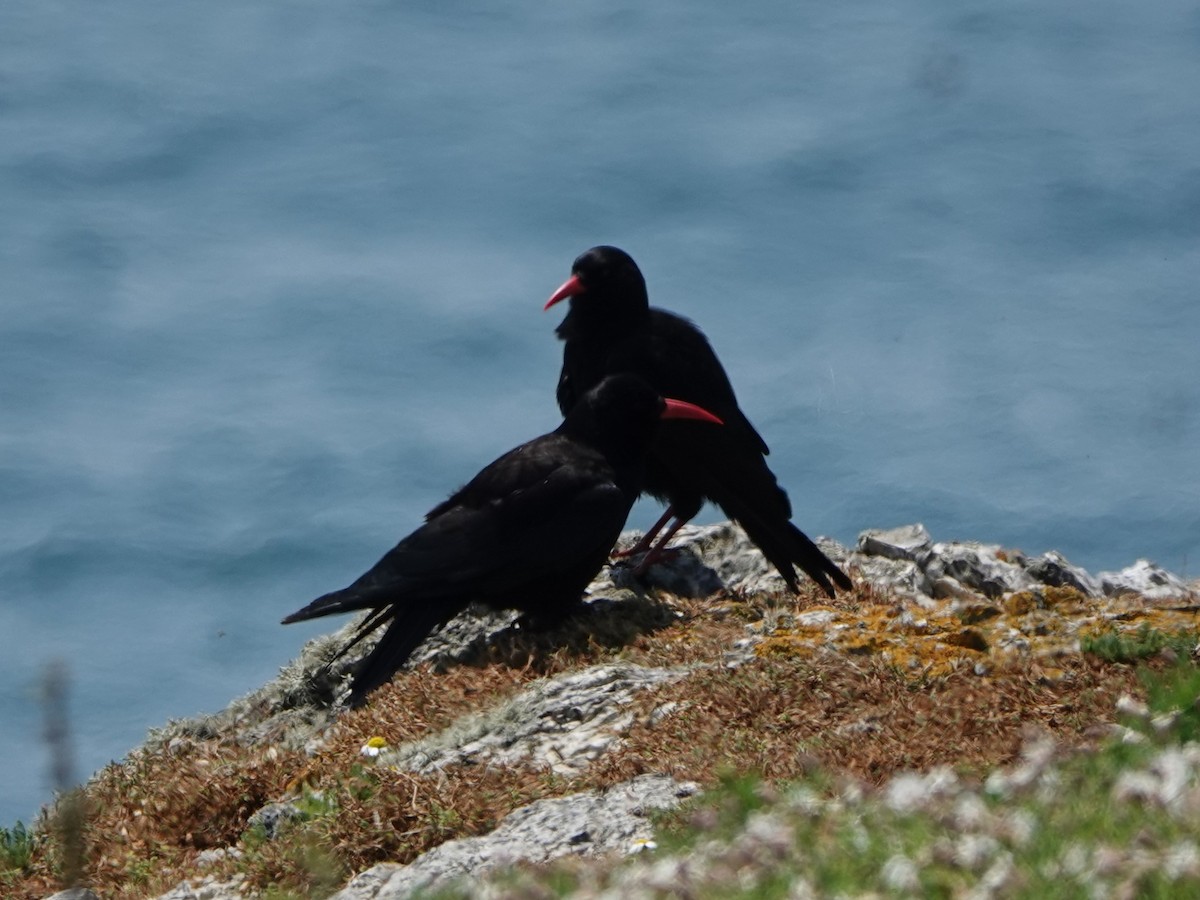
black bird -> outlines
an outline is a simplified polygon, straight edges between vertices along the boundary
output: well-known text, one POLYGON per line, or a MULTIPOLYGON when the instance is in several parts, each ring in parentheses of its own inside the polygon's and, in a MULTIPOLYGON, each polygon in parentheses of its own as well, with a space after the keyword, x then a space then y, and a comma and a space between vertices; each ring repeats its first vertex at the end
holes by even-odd
POLYGON ((425 523, 404 539, 350 587, 324 595, 283 620, 284 624, 352 610, 373 609, 339 657, 385 622, 388 630, 355 671, 350 698, 351 706, 361 706, 369 692, 387 682, 434 628, 450 620, 474 601, 499 609, 514 608, 542 620, 555 621, 577 608, 582 593, 605 562, 640 491, 646 454, 660 419, 690 418, 720 425, 720 419, 692 404, 662 397, 640 378, 625 374, 607 378, 586 392, 557 429, 521 445, 489 464, 468 483, 426 515, 425 523))
POLYGON ((798 591, 797 565, 830 596, 835 595, 831 582, 844 589, 852 588, 851 580, 793 523, 789 498, 766 463, 767 444, 740 410, 730 380, 704 334, 690 320, 649 305, 645 279, 633 259, 619 248, 598 245, 577 257, 570 278, 551 295, 544 310, 570 297, 570 310, 555 332, 566 343, 556 401, 566 416, 585 393, 605 377, 620 372, 636 373, 664 395, 685 399, 717 414, 727 427, 705 430, 678 422, 658 430, 648 459, 644 491, 669 504, 665 514, 630 553, 650 550, 640 568, 657 558, 676 531, 698 513, 706 499, 716 503, 743 528, 794 591, 798 591), (656 546, 653 539, 672 517, 677 520, 656 546))

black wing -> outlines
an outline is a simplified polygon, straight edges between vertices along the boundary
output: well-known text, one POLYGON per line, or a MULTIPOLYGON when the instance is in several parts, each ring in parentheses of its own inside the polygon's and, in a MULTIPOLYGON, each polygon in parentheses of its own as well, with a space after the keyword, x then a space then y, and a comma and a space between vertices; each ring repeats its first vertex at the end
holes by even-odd
POLYGON ((769 454, 769 447, 740 409, 728 376, 704 334, 690 320, 653 307, 648 325, 614 340, 604 339, 590 341, 584 337, 574 337, 566 342, 556 395, 560 410, 565 416, 584 393, 610 374, 630 372, 640 375, 662 395, 698 404, 721 418, 731 436, 746 442, 763 455, 769 454))
POLYGON ((742 527, 795 591, 798 587, 793 565, 801 567, 830 597, 834 593, 829 580, 846 589, 853 587, 845 574, 791 521, 791 502, 765 460, 769 447, 738 406, 734 391, 723 368, 703 333, 687 320, 666 311, 653 309, 650 329, 613 347, 608 366, 637 366, 662 394, 697 403, 724 419, 724 429, 702 428, 687 422, 671 422, 661 429, 655 445, 650 482, 672 481, 715 502, 742 527))
POLYGON ((571 570, 612 547, 633 501, 588 454, 567 454, 559 444, 567 439, 550 434, 504 455, 444 503, 431 511, 425 524, 409 535, 349 587, 320 598, 283 620, 287 623, 336 613, 402 602, 410 603, 462 597, 469 601, 502 598, 537 580, 571 570))

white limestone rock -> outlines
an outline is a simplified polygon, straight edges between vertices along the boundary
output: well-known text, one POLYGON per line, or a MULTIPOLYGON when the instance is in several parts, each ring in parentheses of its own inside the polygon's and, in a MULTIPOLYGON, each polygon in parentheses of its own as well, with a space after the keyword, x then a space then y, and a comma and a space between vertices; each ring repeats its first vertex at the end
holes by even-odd
POLYGON ((1116 596, 1126 593, 1137 593, 1153 600, 1186 597, 1194 594, 1189 585, 1180 578, 1147 559, 1139 559, 1134 564, 1116 572, 1101 572, 1098 577, 1104 594, 1108 596, 1116 596))
POLYGON ((933 544, 932 538, 922 523, 915 523, 885 530, 871 529, 861 532, 858 540, 857 549, 862 555, 908 561, 923 567, 927 561, 932 550, 933 544))
POLYGON ((424 888, 442 887, 452 880, 476 877, 489 870, 522 862, 541 863, 567 855, 589 856, 611 852, 631 852, 653 835, 648 815, 651 810, 670 808, 699 789, 693 782, 681 783, 665 775, 643 775, 602 792, 586 791, 564 797, 537 801, 508 814, 492 832, 486 835, 448 841, 426 852, 407 866, 380 864, 355 877, 333 900, 401 900, 424 888))
POLYGON ((638 691, 685 676, 686 669, 656 669, 626 664, 600 665, 536 682, 499 708, 462 720, 443 732, 383 754, 378 761, 424 773, 458 763, 486 762, 506 766, 523 760, 565 774, 577 772, 601 754, 629 728, 634 718, 627 708, 638 691))

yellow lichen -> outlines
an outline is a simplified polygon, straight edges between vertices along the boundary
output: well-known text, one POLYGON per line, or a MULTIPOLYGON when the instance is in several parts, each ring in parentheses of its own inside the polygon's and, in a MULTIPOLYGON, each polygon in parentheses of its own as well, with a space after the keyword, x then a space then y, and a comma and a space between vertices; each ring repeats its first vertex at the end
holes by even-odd
MULTIPOLYGON (((756 648, 759 656, 810 656, 822 649, 850 656, 870 656, 886 660, 908 677, 923 679, 942 676, 986 662, 987 672, 1028 663, 1032 660, 1054 660, 1079 653, 1079 639, 1113 630, 1132 632, 1145 627, 1173 635, 1200 631, 1200 623, 1195 606, 1162 607, 1138 597, 1090 597, 1071 587, 1046 587, 1012 594, 998 604, 980 601, 919 610, 895 604, 863 607, 857 610, 813 608, 808 613, 822 613, 776 629, 756 648)), ((1051 665, 1043 670, 1045 680, 1053 684, 1061 670, 1051 665)))

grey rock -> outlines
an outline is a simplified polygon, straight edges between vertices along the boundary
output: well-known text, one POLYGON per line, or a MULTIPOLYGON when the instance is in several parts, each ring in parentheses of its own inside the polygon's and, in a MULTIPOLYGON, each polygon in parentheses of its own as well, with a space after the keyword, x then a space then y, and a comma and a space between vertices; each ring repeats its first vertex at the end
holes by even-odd
POLYGON ((392 878, 405 870, 406 866, 393 863, 380 863, 353 876, 344 888, 329 900, 375 900, 380 897, 382 891, 392 878))
MULTIPOLYGON (((669 552, 645 573, 645 581, 650 585, 683 597, 707 597, 723 589, 726 583, 722 576, 710 563, 725 558, 720 548, 731 548, 736 542, 736 528, 730 524, 727 528, 685 526, 674 537, 669 552)), ((750 551, 757 548, 744 547, 745 554, 734 554, 738 560, 732 562, 733 567, 743 573, 752 570, 757 572, 761 560, 763 574, 766 570, 765 559, 753 559, 750 551)), ((627 586, 633 583, 632 569, 643 557, 629 557, 625 563, 614 567, 613 574, 620 584, 627 586)))
POLYGON ((611 852, 629 852, 653 834, 648 817, 649 810, 673 807, 698 789, 694 783, 680 783, 667 776, 644 775, 603 792, 587 791, 559 798, 541 800, 511 812, 490 835, 453 840, 435 847, 406 866, 380 865, 355 877, 333 900, 400 900, 421 889, 441 887, 451 880, 476 877, 489 870, 519 862, 541 863, 565 855, 592 855, 611 852))
POLYGON ((923 603, 922 597, 968 600, 975 593, 994 600, 1009 592, 1033 589, 1040 585, 1072 587, 1092 596, 1138 593, 1152 600, 1196 596, 1198 588, 1144 559, 1118 572, 1102 572, 1097 577, 1072 564, 1058 551, 1050 551, 1028 560, 1021 552, 976 542, 932 542, 924 526, 918 523, 885 530, 870 530, 860 533, 856 552, 849 556, 859 577, 883 590, 890 590, 923 603))
POLYGON ((1023 568, 1024 558, 1010 551, 1006 552, 998 545, 987 545, 975 542, 938 542, 932 546, 932 557, 925 567, 926 574, 934 583, 942 578, 951 578, 989 598, 997 598, 1008 592, 1030 589, 1037 583, 1023 568), (1019 561, 1015 563, 1000 557, 1003 552, 1006 557, 1014 557, 1019 561))
POLYGON ((182 882, 170 891, 157 897, 156 900, 246 900, 246 894, 240 889, 244 878, 238 875, 227 881, 220 882, 209 876, 202 879, 195 885, 188 881, 182 882))
POLYGON ((276 838, 282 828, 288 824, 303 819, 303 814, 295 804, 287 802, 268 804, 259 810, 250 817, 247 823, 249 827, 261 826, 264 831, 265 836, 269 841, 276 838))
POLYGON ((1178 577, 1146 559, 1140 559, 1132 565, 1117 572, 1102 572, 1098 575, 1104 595, 1115 596, 1126 593, 1138 593, 1150 599, 1167 599, 1191 596, 1193 593, 1188 584, 1178 577))
MULTIPOLYGON (((704 597, 723 589, 738 593, 754 595, 786 593, 787 588, 783 579, 738 525, 728 521, 706 526, 684 526, 671 542, 671 553, 661 562, 650 569, 646 576, 648 583, 681 596, 704 597)), ((818 536, 814 541, 834 562, 844 566, 851 556, 848 550, 837 542, 818 536)), ((629 562, 637 563, 636 557, 629 562)))
POLYGON ((70 888, 56 893, 46 898, 46 900, 98 900, 97 896, 94 892, 87 888, 70 888))
POLYGON ((931 552, 933 544, 930 534, 922 524, 917 523, 884 530, 866 530, 860 534, 856 551, 864 555, 907 561, 923 567, 931 552))
POLYGON ((264 745, 301 750, 336 720, 335 696, 348 678, 332 664, 337 652, 354 634, 355 622, 350 622, 339 630, 308 641, 298 656, 280 670, 280 674, 261 688, 233 701, 223 710, 214 714, 170 721, 163 728, 152 730, 146 743, 147 747, 164 746, 170 753, 192 741, 219 737, 232 739, 249 746, 264 745))
POLYGON ((237 847, 232 846, 228 847, 220 847, 207 849, 199 853, 196 858, 196 863, 198 867, 202 867, 214 864, 229 859, 240 859, 243 855, 243 851, 237 847))
POLYGON ((940 575, 930 580, 931 595, 936 601, 947 600, 979 601, 981 594, 951 576, 940 575))
POLYGON ((1050 586, 1074 588, 1090 596, 1098 596, 1101 592, 1101 582, 1081 568, 1070 564, 1062 554, 1055 551, 1050 551, 1029 561, 1026 567, 1026 572, 1040 583, 1050 586))
POLYGON ((837 614, 834 610, 828 609, 818 609, 800 612, 795 615, 795 620, 798 625, 808 628, 823 628, 829 625, 837 619, 837 614))
POLYGON ((671 543, 671 553, 646 573, 649 583, 682 596, 707 596, 722 589, 754 593, 775 592, 787 589, 782 578, 740 527, 730 522, 706 526, 686 526, 679 531, 671 543))
POLYGON ((925 572, 913 561, 889 558, 884 556, 866 556, 855 554, 853 558, 855 573, 858 578, 886 591, 893 592, 911 600, 924 607, 931 608, 936 605, 931 598, 935 597, 933 584, 925 572))
POLYGON ((626 709, 638 691, 685 676, 685 669, 655 669, 626 664, 611 664, 592 667, 536 682, 511 700, 497 708, 459 721, 444 731, 423 740, 401 746, 380 756, 380 762, 425 773, 454 764, 483 762, 504 765, 520 761, 547 766, 560 773, 576 773, 606 750, 633 722, 633 714, 626 709))
MULTIPOLYGON (((475 658, 484 651, 488 643, 513 626, 519 617, 517 612, 509 610, 498 611, 478 605, 474 605, 433 632, 414 652, 405 667, 410 668, 429 662, 442 669, 475 658)), ((370 643, 372 647, 377 639, 373 636, 370 643)))

